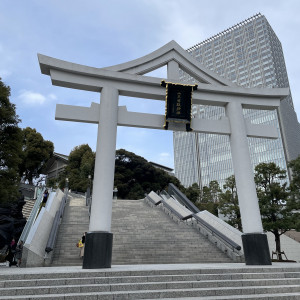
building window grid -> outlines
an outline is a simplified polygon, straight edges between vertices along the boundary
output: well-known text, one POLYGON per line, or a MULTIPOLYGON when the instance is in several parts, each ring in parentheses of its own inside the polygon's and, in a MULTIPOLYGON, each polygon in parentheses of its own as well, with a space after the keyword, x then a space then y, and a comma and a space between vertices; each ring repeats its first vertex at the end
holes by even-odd
MULTIPOLYGON (((218 52, 213 50, 208 43, 202 48, 210 52, 211 58, 209 62, 210 69, 215 69, 221 75, 226 76, 231 80, 236 82, 244 86, 251 86, 255 85, 266 86, 270 85, 275 78, 274 73, 274 69, 271 57, 270 48, 270 42, 266 39, 261 37, 265 32, 265 26, 264 22, 258 19, 250 22, 244 30, 240 29, 232 34, 226 34, 221 38, 219 38, 218 48, 218 52), (237 52, 241 58, 245 58, 240 69, 234 65, 234 61, 231 53, 234 49, 231 47, 233 39, 240 41, 247 47, 239 48, 237 52), (245 43, 242 39, 249 39, 249 32, 255 38, 245 43), (254 67, 255 71, 253 74, 253 67, 258 64, 262 66, 258 69, 254 67), (219 67, 225 61, 225 66, 219 67), (268 74, 263 71, 271 70, 268 74), (222 43, 227 46, 222 47, 222 43), (247 78, 247 73, 250 78, 247 78), (260 51, 257 51, 260 47, 260 51)), ((254 163, 260 160, 276 160, 284 167, 286 167, 285 159, 282 147, 281 140, 276 142, 267 140, 248 138, 250 151, 252 147, 259 145, 267 141, 266 151, 258 151, 262 154, 272 148, 272 154, 265 154, 260 158, 252 153, 251 158, 254 163)), ((230 147, 228 153, 228 159, 213 165, 209 162, 203 161, 201 172, 211 172, 210 180, 212 178, 212 174, 216 174, 226 170, 229 165, 231 167, 226 174, 232 173, 232 165, 230 147)), ((251 119, 251 115, 256 115, 256 121, 250 121, 254 124, 276 124, 280 135, 277 113, 276 118, 267 112, 266 115, 257 112, 244 112, 246 118, 251 119)), ((219 111, 214 108, 204 106, 199 117, 210 119, 216 119, 220 118, 219 111)), ((197 60, 203 61, 203 54, 205 51, 199 50, 197 60)), ((215 148, 221 148, 219 143, 224 143, 217 140, 210 146, 214 147, 214 143, 219 145, 215 148)), ((221 107, 221 114, 225 116, 225 110, 221 107)), ((211 143, 209 139, 201 138, 211 143)), ((215 160, 221 159, 216 155, 215 160)), ((206 134, 199 134, 199 141, 201 136, 206 134)), ((204 151, 200 143, 199 148, 204 151)), ((205 181, 204 175, 202 174, 203 181, 205 181)), ((206 156, 210 151, 206 150, 206 156)), ((229 148, 225 146, 224 149, 229 148)))

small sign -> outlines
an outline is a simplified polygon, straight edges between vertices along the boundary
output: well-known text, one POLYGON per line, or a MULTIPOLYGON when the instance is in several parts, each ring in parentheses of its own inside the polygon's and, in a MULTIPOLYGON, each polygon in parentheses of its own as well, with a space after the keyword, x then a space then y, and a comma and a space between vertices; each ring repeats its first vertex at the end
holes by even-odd
POLYGON ((191 121, 192 96, 192 92, 197 89, 197 84, 193 85, 181 84, 166 82, 164 80, 161 82, 161 86, 166 87, 166 103, 165 122, 164 127, 167 131, 169 122, 182 123, 186 124, 186 131, 191 131, 190 125, 191 121))

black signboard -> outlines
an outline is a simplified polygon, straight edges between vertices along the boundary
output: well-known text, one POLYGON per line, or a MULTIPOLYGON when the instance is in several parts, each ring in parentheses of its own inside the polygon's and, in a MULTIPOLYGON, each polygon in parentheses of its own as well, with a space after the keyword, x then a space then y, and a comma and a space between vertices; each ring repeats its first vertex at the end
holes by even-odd
POLYGON ((168 130, 168 123, 171 122, 182 123, 186 124, 186 130, 191 131, 190 125, 191 121, 192 96, 192 92, 197 89, 197 85, 191 85, 179 84, 168 82, 162 81, 160 85, 166 87, 166 106, 165 121, 164 128, 168 130))

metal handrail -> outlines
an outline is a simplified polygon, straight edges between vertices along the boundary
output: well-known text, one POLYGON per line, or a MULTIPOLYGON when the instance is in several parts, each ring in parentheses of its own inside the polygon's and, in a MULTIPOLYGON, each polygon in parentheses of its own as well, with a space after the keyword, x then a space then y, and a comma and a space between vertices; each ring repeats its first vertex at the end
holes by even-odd
POLYGON ((46 245, 45 252, 49 253, 50 252, 54 249, 54 246, 58 230, 60 218, 59 213, 59 211, 57 211, 54 218, 50 234, 46 245))
POLYGON ((173 184, 171 183, 169 183, 168 188, 168 194, 174 196, 178 202, 179 202, 184 206, 194 213, 196 213, 200 212, 199 208, 191 201, 173 184))
MULTIPOLYGON (((191 214, 185 217, 184 217, 171 206, 167 203, 166 204, 166 200, 170 199, 171 198, 169 194, 164 190, 162 190, 160 194, 160 195, 162 199, 163 206, 165 206, 167 208, 174 214, 179 218, 182 220, 186 220, 192 217, 193 215, 192 211, 191 214)), ((172 198, 176 201, 178 200, 176 199, 172 198)), ((181 202, 180 204, 182 205, 181 202)))
POLYGON ((43 195, 45 188, 45 187, 42 188, 38 187, 37 192, 37 197, 34 205, 22 232, 21 237, 20 235, 19 241, 23 241, 25 243, 31 229, 32 225, 33 225, 40 207, 40 205, 43 199, 43 195))
POLYGON ((165 200, 162 200, 163 205, 167 208, 181 220, 186 220, 193 217, 193 214, 187 215, 189 216, 184 217, 179 213, 171 206, 167 203, 166 204, 165 200))
MULTIPOLYGON (((224 243, 233 249, 240 250, 241 250, 241 246, 236 243, 218 230, 211 225, 205 221, 200 217, 194 213, 193 216, 195 220, 211 232, 212 235, 217 237, 224 243)), ((187 199, 190 203, 191 202, 187 197, 177 189, 177 187, 170 183, 169 186, 174 191, 176 191, 176 194, 180 196, 184 195, 185 196, 179 199, 183 201, 182 202, 186 203, 190 205, 191 204, 186 201, 187 199)), ((168 193, 167 192, 163 190, 160 195, 163 199, 170 197, 168 193)), ((175 195, 176 200, 180 202, 178 198, 175 195)), ((201 211, 197 207, 197 213, 201 211)), ((178 216, 178 212, 174 213, 178 216)), ((174 210, 168 207, 173 212, 174 210)), ((182 204, 181 202, 182 206, 186 206, 182 204)))
POLYGON ((46 245, 45 252, 49 253, 50 252, 54 249, 56 239, 60 222, 61 217, 62 218, 65 206, 67 201, 68 195, 68 189, 66 189, 65 193, 62 200, 58 210, 57 211, 53 221, 52 227, 50 232, 48 240, 46 245))
POLYGON ((155 202, 151 197, 150 198, 148 194, 145 194, 145 198, 150 201, 150 202, 156 206, 162 203, 162 200, 161 200, 157 202, 155 202))
POLYGON ((232 248, 237 250, 241 250, 241 246, 236 243, 232 240, 216 229, 211 225, 205 221, 200 217, 198 215, 194 214, 193 216, 197 222, 198 223, 200 223, 208 229, 212 234, 212 235, 217 236, 221 239, 228 245, 232 248))

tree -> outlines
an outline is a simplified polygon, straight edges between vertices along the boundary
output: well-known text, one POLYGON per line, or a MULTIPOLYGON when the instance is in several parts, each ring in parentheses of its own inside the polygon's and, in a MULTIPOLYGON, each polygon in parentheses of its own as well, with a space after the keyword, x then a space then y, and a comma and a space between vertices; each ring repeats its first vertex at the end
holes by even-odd
POLYGON ((225 185, 224 183, 223 187, 225 191, 221 193, 220 194, 220 200, 218 208, 219 208, 219 212, 225 216, 228 220, 226 221, 227 223, 241 231, 242 231, 241 217, 239 208, 237 191, 236 188, 235 176, 233 175, 232 175, 225 180, 225 185))
POLYGON ((292 160, 288 165, 290 169, 291 167, 292 173, 292 178, 291 185, 292 189, 296 191, 300 194, 300 156, 299 156, 294 160, 292 160))
POLYGON ((295 205, 296 204, 298 204, 296 208, 299 209, 300 203, 300 156, 298 156, 298 158, 294 160, 291 161, 288 165, 292 172, 292 179, 290 184, 290 188, 293 195, 296 201, 295 205))
POLYGON ((21 129, 17 126, 20 120, 16 112, 16 106, 9 101, 10 93, 10 88, 3 83, 0 77, 0 192, 0 206, 5 206, 15 201, 19 197, 18 187, 19 181, 18 170, 18 166, 21 160, 20 156, 22 152, 22 134, 21 129))
POLYGON ((84 145, 77 146, 70 152, 68 162, 68 166, 66 167, 65 174, 62 175, 60 179, 60 186, 63 187, 65 183, 65 178, 68 177, 69 183, 69 188, 81 192, 85 192, 89 183, 89 174, 93 179, 94 172, 95 158, 95 154, 89 146, 88 144, 82 144, 84 145))
POLYGON ((159 191, 166 188, 170 182, 183 190, 185 189, 180 183, 178 179, 164 171, 156 168, 143 158, 131 152, 129 152, 123 149, 116 150, 115 169, 115 177, 114 184, 118 189, 118 197, 124 199, 139 199, 144 198, 145 193, 148 193, 152 191, 159 191))
POLYGON ((210 195, 211 193, 212 200, 214 203, 218 203, 219 201, 219 196, 221 192, 221 191, 218 181, 214 180, 209 183, 210 195))
POLYGON ((187 198, 195 204, 197 204, 198 201, 199 203, 200 195, 200 189, 198 184, 197 183, 193 183, 192 185, 185 189, 185 194, 187 198))
POLYGON ((41 134, 34 129, 28 127, 23 130, 23 144, 22 161, 19 166, 19 175, 21 176, 25 174, 25 178, 28 179, 29 183, 32 184, 33 175, 37 176, 43 165, 53 154, 54 148, 54 144, 50 141, 44 140, 41 134))
POLYGON ((219 184, 216 180, 210 182, 208 187, 206 186, 204 186, 202 190, 201 201, 203 203, 210 203, 208 202, 218 203, 219 201, 219 195, 221 191, 219 184))
POLYGON ((292 212, 293 208, 290 204, 290 194, 287 187, 287 183, 283 181, 286 177, 286 171, 282 169, 272 162, 273 163, 261 163, 255 167, 255 181, 257 189, 257 194, 259 201, 259 205, 262 218, 263 230, 272 232, 275 236, 276 250, 278 254, 279 260, 282 260, 281 251, 280 236, 289 230, 295 228, 295 226, 297 215, 292 212))
POLYGON ((217 208, 218 208, 219 195, 221 191, 218 182, 214 180, 209 183, 209 186, 204 186, 200 192, 200 201, 201 202, 197 203, 197 207, 201 210, 206 210, 215 215, 218 216, 218 212, 217 208))
MULTIPOLYGON (((291 204, 290 204, 295 211, 299 211, 300 209, 300 157, 299 155, 297 159, 293 160, 289 163, 289 167, 291 168, 292 172, 292 179, 290 184, 291 198, 291 204)), ((300 230, 300 219, 299 217, 296 223, 295 228, 299 232, 300 230)))

